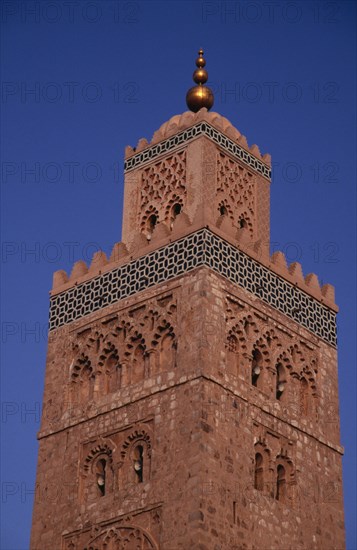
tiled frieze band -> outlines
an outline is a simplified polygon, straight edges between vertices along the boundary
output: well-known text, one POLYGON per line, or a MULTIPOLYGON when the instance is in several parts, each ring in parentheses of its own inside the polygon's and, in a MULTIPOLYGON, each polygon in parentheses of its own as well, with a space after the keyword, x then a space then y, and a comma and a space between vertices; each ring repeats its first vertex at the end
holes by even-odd
POLYGON ((143 166, 155 158, 165 153, 173 150, 177 147, 202 135, 206 136, 213 141, 223 149, 237 159, 242 161, 254 170, 270 180, 271 176, 271 170, 268 166, 246 150, 223 134, 206 122, 201 122, 177 134, 150 147, 126 160, 124 164, 124 171, 127 172, 135 168, 143 166))
POLYGON ((52 297, 50 307, 50 330, 74 321, 145 289, 184 274, 202 265, 209 267, 233 283, 247 290, 330 344, 336 347, 336 315, 333 311, 292 284, 286 281, 238 249, 207 229, 202 229, 150 253, 52 297))

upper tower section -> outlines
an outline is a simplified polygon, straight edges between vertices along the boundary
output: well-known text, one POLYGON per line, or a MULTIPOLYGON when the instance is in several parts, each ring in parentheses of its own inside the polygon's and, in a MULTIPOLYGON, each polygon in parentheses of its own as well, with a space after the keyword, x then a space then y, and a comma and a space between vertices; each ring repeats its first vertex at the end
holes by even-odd
POLYGON ((127 147, 125 165, 125 191, 122 239, 130 247, 132 237, 139 231, 143 237, 143 244, 151 239, 152 235, 160 224, 162 231, 175 237, 175 219, 182 214, 194 225, 217 227, 240 240, 251 241, 268 252, 270 236, 270 155, 261 155, 257 145, 248 146, 246 138, 225 118, 216 113, 209 113, 205 107, 196 113, 188 112, 173 117, 156 131, 150 143, 145 139, 140 139, 135 148, 127 147))
POLYGON ((228 120, 217 113, 207 112, 213 104, 213 93, 205 84, 208 77, 202 50, 200 50, 193 76, 196 85, 188 91, 186 98, 187 104, 191 111, 173 117, 155 132, 150 143, 142 137, 135 148, 126 147, 124 213, 122 237, 127 246, 138 231, 146 241, 150 241, 157 226, 161 225, 161 232, 175 236, 175 220, 182 213, 190 224, 217 227, 240 240, 250 241, 268 252, 270 236, 270 155, 261 155, 257 145, 248 146, 247 140, 228 120))

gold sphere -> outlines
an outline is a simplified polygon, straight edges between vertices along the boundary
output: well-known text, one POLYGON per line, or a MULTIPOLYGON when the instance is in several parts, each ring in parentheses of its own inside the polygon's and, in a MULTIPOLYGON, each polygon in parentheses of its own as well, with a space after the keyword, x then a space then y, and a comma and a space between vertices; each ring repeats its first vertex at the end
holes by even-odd
POLYGON ((204 85, 208 78, 208 74, 204 67, 206 63, 203 57, 204 52, 201 48, 198 53, 199 56, 196 62, 197 69, 193 72, 193 80, 198 85, 189 89, 186 95, 186 102, 189 109, 194 112, 197 112, 204 107, 208 110, 213 106, 214 98, 212 90, 204 85))
POLYGON ((213 105, 214 101, 214 97, 211 89, 205 86, 199 85, 188 90, 186 97, 186 102, 189 109, 194 112, 198 112, 201 108, 206 107, 208 111, 213 105))
POLYGON ((204 58, 202 57, 198 57, 196 60, 196 66, 200 68, 203 68, 206 64, 206 62, 204 58))
POLYGON ((201 68, 197 69, 196 69, 193 74, 193 80, 198 84, 204 84, 208 79, 208 74, 206 70, 201 68))

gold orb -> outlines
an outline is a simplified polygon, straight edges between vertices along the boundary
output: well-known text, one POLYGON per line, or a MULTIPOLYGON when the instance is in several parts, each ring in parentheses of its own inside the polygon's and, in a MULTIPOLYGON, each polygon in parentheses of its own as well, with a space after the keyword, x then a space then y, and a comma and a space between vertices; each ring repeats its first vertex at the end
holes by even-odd
POLYGON ((204 58, 202 57, 198 57, 196 60, 196 66, 200 68, 203 68, 206 64, 206 62, 204 58))
POLYGON ((201 68, 197 69, 196 69, 193 74, 193 80, 198 84, 204 84, 208 79, 208 74, 206 70, 201 68))
POLYGON ((189 109, 194 112, 198 112, 201 108, 206 107, 208 111, 213 105, 214 101, 214 97, 211 89, 205 86, 199 85, 192 88, 188 90, 186 97, 186 102, 189 109))

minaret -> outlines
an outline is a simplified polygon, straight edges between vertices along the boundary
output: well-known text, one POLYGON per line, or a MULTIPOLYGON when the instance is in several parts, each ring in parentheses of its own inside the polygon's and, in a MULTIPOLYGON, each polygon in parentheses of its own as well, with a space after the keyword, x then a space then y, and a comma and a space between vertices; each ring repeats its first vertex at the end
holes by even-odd
POLYGON ((36 491, 31 544, 31 550, 203 550, 274 549, 328 550, 344 549, 344 534, 339 426, 336 336, 336 307, 332 285, 321 286, 315 273, 304 277, 300 263, 288 265, 282 252, 269 255, 270 227, 270 155, 261 154, 257 145, 248 146, 247 140, 227 119, 211 111, 214 96, 205 84, 208 78, 201 49, 194 75, 196 86, 187 92, 188 111, 172 117, 155 132, 150 142, 142 137, 135 148, 125 148, 125 188, 122 242, 115 244, 110 258, 98 252, 89 267, 78 261, 69 276, 63 271, 55 272, 50 307, 50 325, 42 422, 40 432, 36 491))

